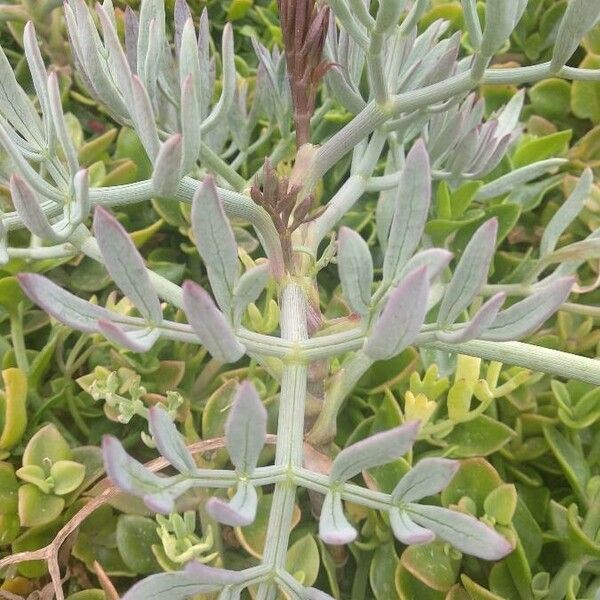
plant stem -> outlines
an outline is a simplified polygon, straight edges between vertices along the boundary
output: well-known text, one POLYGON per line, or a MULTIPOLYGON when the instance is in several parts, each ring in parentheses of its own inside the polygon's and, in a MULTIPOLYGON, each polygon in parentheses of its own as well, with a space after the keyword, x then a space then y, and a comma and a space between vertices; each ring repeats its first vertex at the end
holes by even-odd
MULTIPOLYGON (((288 362, 284 367, 279 402, 278 441, 274 466, 286 468, 290 477, 276 485, 269 520, 263 557, 263 564, 270 567, 274 573, 285 566, 288 545, 296 496, 297 483, 293 476, 293 469, 302 466, 305 403, 308 371, 306 363, 297 360, 288 362)), ((308 339, 306 298, 301 287, 292 282, 286 285, 281 294, 281 333, 284 340, 292 342, 300 342, 308 339)), ((276 595, 276 589, 272 581, 264 581, 258 588, 257 600, 273 600, 276 595)))
POLYGON ((600 361, 538 346, 516 342, 491 342, 476 340, 461 344, 447 344, 440 342, 435 342, 424 344, 426 347, 455 354, 464 354, 526 368, 552 375, 582 381, 596 385, 600 385, 600 361))
POLYGON ((23 331, 22 316, 19 310, 19 314, 11 315, 10 320, 11 338, 17 366, 25 374, 29 373, 29 362, 27 357, 23 331))

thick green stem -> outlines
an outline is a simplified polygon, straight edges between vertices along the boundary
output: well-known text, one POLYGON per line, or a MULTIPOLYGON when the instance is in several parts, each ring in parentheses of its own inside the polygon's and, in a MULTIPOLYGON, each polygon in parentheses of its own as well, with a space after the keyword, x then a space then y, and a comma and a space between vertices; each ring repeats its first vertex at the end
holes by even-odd
MULTIPOLYGON (((275 467, 282 467, 288 471, 290 477, 276 485, 269 520, 263 557, 263 564, 270 567, 273 573, 284 567, 286 558, 296 496, 297 482, 293 476, 293 469, 302 467, 305 404, 307 384, 308 368, 306 363, 299 361, 291 361, 284 367, 279 402, 278 438, 275 462, 275 467)), ((305 341, 308 337, 306 297, 302 288, 295 283, 288 283, 281 293, 281 333, 284 340, 294 343, 305 341)), ((257 600, 272 600, 277 593, 273 581, 265 581, 259 586, 257 600)))

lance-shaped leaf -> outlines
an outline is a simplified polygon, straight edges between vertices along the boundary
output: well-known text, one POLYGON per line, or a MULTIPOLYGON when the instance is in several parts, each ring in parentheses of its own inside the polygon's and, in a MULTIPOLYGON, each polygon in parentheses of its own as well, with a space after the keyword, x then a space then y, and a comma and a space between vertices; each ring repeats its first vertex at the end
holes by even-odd
POLYGON ((193 561, 187 565, 184 571, 156 574, 142 580, 135 585, 123 596, 122 600, 174 600, 186 600, 200 594, 211 594, 217 592, 225 586, 240 584, 244 582, 246 576, 243 572, 239 572, 209 567, 193 561))
POLYGON ((410 450, 416 439, 420 426, 420 421, 414 421, 407 424, 372 436, 347 447, 338 454, 333 462, 330 474, 330 482, 337 483, 347 481, 363 471, 369 469, 389 463, 401 457, 410 450))
POLYGON ((132 108, 132 117, 135 129, 146 152, 151 161, 154 161, 160 150, 160 143, 151 102, 146 89, 140 78, 134 75, 132 78, 132 91, 134 100, 134 104, 132 108))
POLYGON ((55 71, 49 75, 47 84, 48 90, 49 107, 51 112, 53 125, 67 162, 71 176, 77 172, 79 167, 77 153, 69 134, 62 107, 60 90, 59 89, 57 75, 55 71))
POLYGON ((34 25, 30 20, 25 26, 23 34, 23 44, 27 61, 36 93, 44 116, 44 120, 47 130, 50 128, 50 121, 51 117, 50 110, 47 86, 48 75, 41 55, 34 25))
POLYGON ((453 331, 442 331, 436 332, 436 336, 440 341, 448 343, 462 343, 476 338, 480 336, 494 323, 505 300, 506 296, 502 291, 491 298, 485 303, 471 320, 463 328, 453 331))
POLYGON ((492 561, 502 559, 513 550, 511 544, 500 534, 474 517, 463 513, 435 506, 416 504, 410 504, 407 511, 411 519, 420 525, 432 531, 439 537, 463 553, 483 559, 492 561))
POLYGON ((368 245, 358 233, 347 227, 342 227, 339 232, 338 255, 338 269, 344 295, 353 311, 361 315, 366 315, 369 311, 371 300, 371 288, 373 281, 373 262, 368 245))
POLYGON ((564 277, 544 286, 536 293, 515 304, 497 316, 492 326, 481 335, 481 339, 492 341, 511 341, 519 339, 537 330, 567 299, 575 282, 574 277, 564 277))
POLYGON ((37 194, 21 176, 15 173, 11 175, 10 182, 11 195, 14 207, 29 231, 40 238, 46 240, 56 240, 56 235, 41 207, 37 194))
POLYGON ((202 123, 202 132, 206 133, 219 125, 229 112, 235 96, 237 77, 235 65, 235 55, 233 30, 231 24, 227 23, 223 29, 221 49, 222 47, 222 63, 223 67, 222 78, 222 91, 218 102, 206 119, 202 123))
POLYGON ((32 102, 16 80, 13 70, 2 48, 0 46, 0 112, 17 131, 28 141, 40 148, 44 148, 46 143, 40 118, 32 102))
POLYGON ((357 532, 353 526, 349 523, 344 513, 341 496, 336 492, 329 492, 325 497, 319 520, 319 537, 326 543, 332 545, 341 545, 348 544, 355 540, 357 536, 357 532))
POLYGON ((491 262, 494 254, 498 225, 497 219, 493 218, 483 224, 473 235, 462 256, 451 280, 446 289, 438 315, 438 323, 442 326, 447 326, 453 324, 459 316, 471 303, 486 281, 491 262))
POLYGON ((193 480, 187 480, 181 481, 179 477, 162 478, 153 473, 140 463, 127 454, 120 441, 112 436, 104 436, 102 443, 103 458, 107 474, 113 483, 126 492, 142 498, 149 508, 163 514, 169 514, 175 510, 175 500, 193 486, 193 480))
POLYGON ((16 276, 24 292, 32 301, 61 323, 78 330, 88 333, 94 333, 98 331, 97 321, 102 319, 111 320, 112 314, 104 308, 90 303, 64 290, 44 276, 32 273, 22 273, 16 276))
POLYGON ((155 444, 161 455, 165 458, 181 473, 188 474, 193 473, 196 469, 196 464, 192 456, 186 446, 172 419, 166 411, 158 406, 153 406, 149 412, 149 429, 155 444))
POLYGON ((141 353, 148 352, 160 338, 160 331, 154 328, 130 328, 126 329, 110 320, 102 319, 98 321, 98 329, 107 339, 116 344, 134 352, 141 353))
POLYGON ((145 319, 152 323, 159 324, 162 320, 162 312, 157 294, 152 285, 143 260, 127 232, 117 220, 108 211, 101 207, 97 207, 94 216, 94 232, 107 269, 112 278, 125 295, 130 299, 145 319))
POLYGON ((152 183, 153 189, 158 196, 165 197, 170 197, 174 196, 182 176, 181 168, 182 158, 182 134, 176 133, 169 137, 161 146, 155 161, 152 177, 152 183))
POLYGON ((435 279, 440 276, 443 271, 450 263, 453 257, 452 253, 444 249, 438 248, 431 248, 422 251, 414 255, 407 263, 393 283, 395 285, 403 279, 408 274, 422 267, 426 267, 428 279, 430 283, 435 279))
POLYGON ((474 196, 474 200, 478 202, 491 199, 506 194, 552 170, 562 166, 568 163, 568 159, 553 158, 528 165, 512 171, 505 175, 481 187, 474 196))
POLYGON ((287 598, 290 600, 334 600, 330 595, 315 588, 302 586, 295 577, 291 575, 286 571, 279 571, 277 574, 277 582, 287 598))
POLYGON ((181 169, 182 175, 186 175, 192 171, 197 163, 201 147, 201 137, 199 124, 201 119, 199 103, 196 90, 194 86, 192 77, 190 74, 183 82, 181 88, 181 129, 183 138, 182 159, 181 169))
POLYGON ((223 314, 217 307, 209 294, 197 284, 189 281, 183 284, 183 305, 189 322, 202 343, 216 360, 230 363, 235 362, 243 356, 245 349, 238 341, 230 325, 223 314))
POLYGON ((268 261, 250 269, 240 277, 234 293, 234 325, 239 325, 244 314, 249 304, 256 301, 264 289, 268 281, 270 273, 270 267, 268 261))
POLYGON ((75 228, 87 218, 90 208, 88 181, 88 171, 84 169, 76 173, 73 182, 75 197, 64 209, 64 216, 58 221, 51 224, 48 218, 43 212, 38 195, 25 179, 16 174, 11 175, 10 186, 13 202, 26 227, 35 235, 46 240, 63 241, 69 237, 75 228))
POLYGON ((237 392, 231 409, 225 425, 226 446, 233 464, 239 472, 249 476, 255 469, 261 452, 266 441, 267 413, 254 387, 250 381, 244 381, 240 386, 237 392))
POLYGON ((406 276, 391 293, 383 310, 364 345, 364 352, 370 357, 376 360, 384 360, 397 355, 410 345, 419 333, 428 309, 429 282, 426 267, 421 267, 406 276))
POLYGON ((512 0, 508 2, 505 0, 488 0, 486 3, 486 24, 481 45, 481 51, 484 55, 489 57, 494 55, 506 42, 520 19, 527 5, 527 0, 512 0))
POLYGON ((429 158, 425 144, 421 139, 416 142, 407 156, 398 187, 396 198, 396 205, 394 217, 391 225, 387 248, 384 259, 383 272, 384 281, 392 282, 415 251, 421 240, 428 214, 431 197, 431 176, 429 158))
POLYGON ((434 457, 436 458, 425 458, 420 461, 402 478, 393 491, 391 495, 393 502, 398 503, 404 503, 417 501, 440 492, 450 483, 460 466, 458 461, 434 457))
POLYGON ((555 249, 560 237, 563 233, 582 210, 585 202, 591 192, 593 180, 593 174, 591 169, 587 168, 582 175, 578 183, 568 198, 560 207, 546 227, 540 245, 540 255, 545 256, 555 249))
POLYGON ((469 40, 472 46, 476 50, 480 48, 482 39, 482 32, 481 25, 477 11, 476 0, 461 0, 466 28, 469 35, 469 40))
POLYGON ((206 266, 211 287, 218 304, 223 311, 229 315, 234 292, 238 279, 238 269, 237 246, 232 228, 227 218, 213 179, 209 175, 198 189, 194 195, 192 207, 192 227, 196 245, 201 256, 206 266))
POLYGON ((600 4, 595 0, 570 0, 560 25, 554 46, 554 50, 550 66, 551 72, 557 72, 563 67, 575 52, 580 44, 582 39, 586 34, 594 25, 600 14, 600 4))
POLYGON ((206 505, 207 512, 219 523, 233 527, 244 527, 249 525, 255 521, 258 503, 258 498, 255 488, 250 484, 246 482, 241 482, 238 486, 235 494, 228 504, 227 503, 215 497, 209 499, 206 505))
POLYGON ((415 545, 429 543, 435 539, 435 535, 431 530, 421 527, 414 522, 405 511, 400 510, 394 507, 389 513, 390 519, 390 524, 395 537, 402 543, 406 545, 415 545))

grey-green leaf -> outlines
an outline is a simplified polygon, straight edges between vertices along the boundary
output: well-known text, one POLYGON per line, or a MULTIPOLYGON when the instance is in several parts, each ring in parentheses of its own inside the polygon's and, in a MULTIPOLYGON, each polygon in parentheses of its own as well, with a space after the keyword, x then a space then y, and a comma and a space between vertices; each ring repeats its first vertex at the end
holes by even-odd
POLYGON ((593 181, 593 174, 591 169, 587 168, 582 175, 579 181, 571 194, 565 202, 560 207, 546 227, 540 245, 540 255, 545 256, 555 249, 560 237, 563 233, 582 210, 585 202, 591 192, 593 181))
POLYGON ((369 247, 360 234, 347 227, 342 227, 339 234, 338 257, 338 269, 344 295, 353 311, 363 316, 368 313, 371 301, 371 288, 373 281, 373 263, 369 247))
POLYGON ((255 469, 266 439, 267 413, 253 385, 248 381, 244 381, 239 388, 225 426, 226 446, 232 462, 238 471, 247 475, 251 474, 255 469))
POLYGON ((336 457, 333 462, 330 474, 330 482, 335 483, 347 481, 365 470, 389 463, 401 457, 409 451, 416 439, 420 426, 420 421, 414 421, 407 424, 372 436, 358 442, 342 450, 336 457))
POLYGON ((94 232, 107 269, 115 282, 126 296, 130 299, 143 316, 149 322, 157 324, 162 321, 162 312, 158 296, 152 285, 143 260, 125 229, 108 211, 101 207, 97 207, 94 216, 94 232))
POLYGON ((411 504, 406 508, 411 520, 431 531, 463 553, 487 560, 494 561, 499 560, 509 554, 513 549, 510 543, 496 531, 473 516, 441 507, 428 505, 411 504))
POLYGON ((234 292, 239 277, 238 268, 237 246, 232 228, 227 218, 212 177, 207 177, 194 195, 192 209, 192 227, 196 245, 201 256, 206 266, 212 291, 218 304, 225 314, 231 318, 231 309, 234 292))
POLYGON ((600 3, 596 0, 570 0, 566 11, 560 24, 554 47, 550 68, 552 72, 556 72, 564 66, 577 49, 582 39, 586 34, 594 25, 600 14, 600 3))
POLYGON ((396 207, 390 230, 384 261, 383 270, 384 281, 391 283, 413 254, 420 243, 427 218, 431 199, 431 178, 429 158, 425 144, 421 139, 416 142, 407 156, 396 195, 396 207))
POLYGON ((442 326, 448 326, 454 323, 460 315, 471 303, 474 298, 479 292, 486 281, 491 262, 494 254, 498 225, 498 221, 494 218, 483 224, 473 235, 462 256, 451 280, 446 289, 438 315, 438 323, 442 326))

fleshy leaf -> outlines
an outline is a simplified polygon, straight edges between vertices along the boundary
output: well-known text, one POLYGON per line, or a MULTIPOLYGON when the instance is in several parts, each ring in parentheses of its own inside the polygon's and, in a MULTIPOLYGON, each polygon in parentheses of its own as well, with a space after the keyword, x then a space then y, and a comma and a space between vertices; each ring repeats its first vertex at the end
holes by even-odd
POLYGON ((365 342, 364 351, 368 356, 376 360, 382 360, 391 358, 397 355, 410 345, 419 333, 428 309, 429 284, 427 271, 427 267, 421 267, 407 275, 390 294, 386 304, 374 327, 365 342))
POLYGON ((230 310, 235 288, 238 281, 238 267, 237 246, 232 228, 226 216, 214 182, 213 177, 207 177, 194 195, 192 207, 192 227, 196 245, 201 256, 206 266, 212 291, 218 304, 225 314, 230 317, 230 310))
POLYGON ((329 492, 325 497, 319 520, 319 537, 326 543, 332 545, 344 545, 350 543, 355 540, 357 536, 357 532, 353 526, 349 523, 344 513, 341 497, 339 493, 333 492, 329 492))
POLYGON ((183 284, 183 305, 190 324, 202 343, 216 360, 233 363, 240 359, 245 351, 244 347, 238 342, 230 325, 223 314, 217 307, 208 293, 198 285, 189 281, 183 284))
POLYGON ((108 320, 112 317, 108 310, 90 303, 64 290, 44 276, 32 273, 22 273, 16 276, 24 292, 30 299, 58 321, 72 328, 89 333, 94 333, 98 331, 97 321, 101 319, 108 320))
POLYGON ((252 268, 242 275, 237 284, 234 294, 234 322, 237 326, 241 321, 242 317, 249 304, 256 301, 264 289, 268 281, 270 272, 269 267, 269 263, 265 262, 252 268))
POLYGON ((190 488, 192 484, 191 480, 181 481, 177 477, 167 478, 160 477, 150 471, 143 465, 127 454, 122 445, 117 439, 111 436, 104 436, 102 444, 103 456, 107 474, 111 481, 122 490, 142 498, 151 509, 164 514, 169 514, 175 510, 175 500, 190 488))
POLYGON ((453 257, 452 253, 444 249, 438 248, 431 248, 422 251, 414 255, 407 263, 393 283, 395 285, 410 273, 422 267, 427 267, 427 275, 430 283, 439 276, 442 272, 450 263, 453 257))
POLYGON ((345 482, 365 470, 389 463, 401 457, 410 450, 416 439, 420 426, 419 420, 372 436, 358 442, 344 449, 338 454, 333 462, 330 474, 330 482, 345 482))
POLYGON ((338 269, 344 295, 353 311, 361 315, 366 315, 369 309, 371 300, 371 288, 373 281, 373 263, 369 247, 360 234, 347 227, 342 227, 339 233, 338 256, 338 269))
POLYGON ((209 499, 206 505, 206 510, 214 519, 223 524, 233 527, 242 527, 247 526, 255 521, 258 503, 258 498, 255 488, 249 483, 244 482, 239 485, 233 498, 227 503, 215 497, 209 499))
POLYGON ((428 214, 431 197, 431 179, 429 159, 425 143, 420 139, 413 146, 407 157, 398 187, 395 212, 391 226, 384 260, 383 273, 384 281, 391 282, 395 280, 400 271, 413 254, 421 240, 428 214))
POLYGON ((498 314, 492 326, 481 335, 481 339, 500 342, 517 340, 535 331, 567 300, 575 282, 574 277, 564 277, 544 286, 537 292, 498 314))
POLYGON ((500 560, 510 553, 513 549, 510 543, 496 531, 473 516, 463 513, 435 506, 411 504, 408 511, 410 518, 420 525, 432 531, 439 537, 465 554, 492 561, 500 560))
POLYGON ((153 406, 149 412, 149 429, 155 444, 161 455, 165 458, 181 473, 187 474, 192 473, 196 470, 196 464, 192 456, 186 446, 181 436, 169 415, 165 410, 157 406, 153 406))
POLYGON ((136 584, 123 596, 122 600, 165 600, 186 600, 199 594, 210 594, 218 591, 223 587, 227 585, 242 583, 245 578, 243 572, 238 572, 213 568, 193 562, 188 565, 184 571, 157 574, 146 578, 136 584))
POLYGON ((504 293, 500 292, 488 300, 480 309, 472 319, 461 329, 454 331, 441 331, 436 333, 436 337, 441 341, 448 343, 461 343, 478 337, 484 333, 494 322, 506 297, 504 293))
POLYGON ((578 48, 582 39, 585 35, 594 25, 600 13, 600 4, 595 0, 571 0, 568 4, 557 34, 550 68, 552 72, 556 72, 565 65, 578 48))
POLYGON ((546 227, 540 243, 540 255, 545 256, 555 249, 561 235, 569 226, 583 208, 585 202, 591 191, 593 180, 593 172, 588 168, 584 172, 572 193, 566 201, 560 207, 546 227))
POLYGON ((247 475, 251 474, 255 469, 266 439, 267 413, 253 385, 248 381, 244 381, 239 388, 225 426, 226 446, 232 462, 238 471, 247 475))
POLYGON ((483 224, 473 235, 465 250, 447 287, 439 310, 438 319, 440 325, 445 326, 453 324, 459 316, 471 303, 486 281, 492 258, 494 253, 498 226, 498 220, 494 218, 483 224))
POLYGON ((101 207, 97 207, 94 216, 94 232, 107 269, 113 279, 120 289, 133 303, 143 316, 149 322, 157 324, 162 321, 162 312, 157 294, 152 285, 143 260, 130 237, 121 224, 108 211, 101 207))
POLYGON ((527 5, 527 0, 511 0, 509 3, 504 0, 489 0, 486 4, 486 24, 483 35, 481 50, 484 55, 490 57, 498 51, 504 44, 511 34, 527 5))
POLYGON ((11 175, 10 182, 11 197, 15 208, 28 230, 35 235, 45 240, 54 240, 56 236, 46 216, 41 209, 36 192, 30 186, 22 177, 15 173, 11 175))
POLYGON ((400 481, 392 492, 392 500, 396 503, 404 503, 417 501, 440 492, 448 485, 461 465, 458 461, 435 457, 433 458, 425 458, 419 461, 400 481))
POLYGON ((406 545, 424 544, 435 540, 435 534, 428 529, 421 527, 414 522, 405 511, 394 508, 389 512, 390 520, 390 524, 395 537, 401 542, 406 545))
POLYGON ((150 328, 138 329, 130 329, 126 330, 119 325, 109 320, 101 319, 98 322, 98 329, 108 340, 133 352, 142 353, 149 351, 160 337, 160 330, 150 328))
POLYGON ((174 196, 181 178, 182 146, 182 135, 177 133, 170 136, 161 146, 156 159, 152 176, 152 182, 153 188, 157 195, 164 197, 169 197, 174 196))

